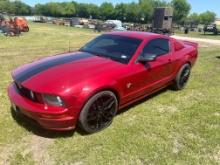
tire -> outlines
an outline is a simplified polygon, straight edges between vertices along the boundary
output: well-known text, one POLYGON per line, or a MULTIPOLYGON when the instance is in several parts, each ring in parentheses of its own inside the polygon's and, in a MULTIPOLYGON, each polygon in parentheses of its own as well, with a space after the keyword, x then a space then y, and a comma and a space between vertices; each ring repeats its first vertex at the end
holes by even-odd
POLYGON ((24 28, 24 32, 29 32, 29 27, 28 26, 24 28))
POLYGON ((216 28, 213 32, 214 35, 218 35, 218 32, 216 28))
POLYGON ((117 112, 118 108, 118 102, 117 98, 113 92, 109 91, 103 91, 101 92, 100 92, 91 97, 84 106, 80 114, 79 121, 79 125, 82 130, 87 133, 90 134, 101 131, 102 130, 106 128, 112 123, 113 119, 117 112))
POLYGON ((173 82, 172 88, 175 90, 180 90, 184 89, 184 88, 186 85, 190 77, 191 69, 191 68, 190 64, 186 63, 188 64, 184 64, 181 68, 176 76, 175 80, 174 78, 174 84, 173 82))

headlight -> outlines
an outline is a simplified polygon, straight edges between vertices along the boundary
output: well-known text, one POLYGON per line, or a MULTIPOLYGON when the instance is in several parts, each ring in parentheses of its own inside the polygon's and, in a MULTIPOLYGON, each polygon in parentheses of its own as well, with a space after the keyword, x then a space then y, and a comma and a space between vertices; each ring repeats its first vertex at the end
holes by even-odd
POLYGON ((43 99, 46 104, 53 106, 64 106, 64 102, 62 100, 59 96, 51 95, 43 94, 42 97, 43 95, 43 99))

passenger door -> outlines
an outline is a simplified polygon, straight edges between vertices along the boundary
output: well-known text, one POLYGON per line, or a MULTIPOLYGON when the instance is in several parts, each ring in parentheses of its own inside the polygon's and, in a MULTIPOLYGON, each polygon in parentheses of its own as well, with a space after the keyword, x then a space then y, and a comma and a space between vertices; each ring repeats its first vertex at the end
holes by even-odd
POLYGON ((172 70, 171 64, 172 56, 172 52, 170 48, 170 42, 168 39, 158 38, 159 39, 154 39, 148 42, 143 49, 142 52, 139 57, 145 55, 151 55, 155 53, 156 57, 155 61, 147 62, 139 62, 137 58, 137 60, 136 64, 130 66, 130 76, 126 76, 121 84, 126 84, 127 82, 127 85, 131 84, 131 86, 128 86, 124 85, 123 91, 125 91, 125 97, 122 102, 127 102, 152 92, 153 91, 161 87, 170 81, 172 70))
POLYGON ((146 44, 140 56, 147 55, 156 55, 156 59, 154 61, 148 62, 144 64, 139 63, 138 65, 145 68, 145 70, 143 73, 143 80, 145 91, 148 92, 152 91, 163 86, 170 81, 171 76, 172 72, 172 67, 171 62, 172 64, 172 58, 171 43, 169 39, 162 38, 158 38, 150 41, 146 44))

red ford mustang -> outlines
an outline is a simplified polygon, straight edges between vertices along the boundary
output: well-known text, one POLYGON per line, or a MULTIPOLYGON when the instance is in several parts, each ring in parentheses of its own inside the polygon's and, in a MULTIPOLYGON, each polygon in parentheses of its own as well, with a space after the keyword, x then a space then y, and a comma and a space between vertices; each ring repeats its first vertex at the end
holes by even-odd
POLYGON ((8 94, 14 111, 36 121, 38 124, 47 129, 58 130, 69 130, 74 129, 78 124, 86 133, 93 133, 102 130, 111 124, 117 111, 130 104, 168 86, 172 86, 175 90, 180 90, 184 88, 189 78, 191 68, 194 64, 198 55, 197 44, 185 41, 179 41, 169 37, 157 34, 138 32, 113 32, 101 35, 90 42, 76 52, 68 53, 45 58, 40 60, 20 67, 12 72, 12 76, 14 81, 8 88, 8 94))

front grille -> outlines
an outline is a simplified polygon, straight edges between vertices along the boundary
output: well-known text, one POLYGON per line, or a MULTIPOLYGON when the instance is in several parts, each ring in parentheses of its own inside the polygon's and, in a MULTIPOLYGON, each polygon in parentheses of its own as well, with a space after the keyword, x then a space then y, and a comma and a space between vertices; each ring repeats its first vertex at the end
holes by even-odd
POLYGON ((16 82, 15 83, 16 87, 20 95, 21 95, 26 98, 31 99, 29 100, 35 101, 35 99, 31 93, 31 92, 34 93, 32 91, 22 86, 16 82))

